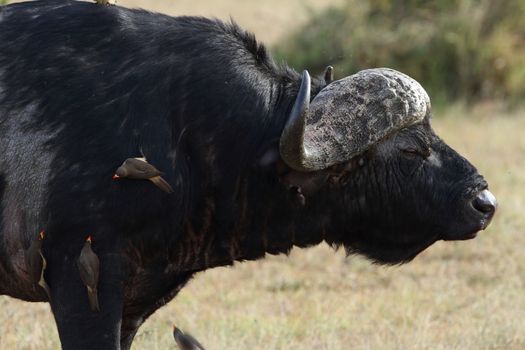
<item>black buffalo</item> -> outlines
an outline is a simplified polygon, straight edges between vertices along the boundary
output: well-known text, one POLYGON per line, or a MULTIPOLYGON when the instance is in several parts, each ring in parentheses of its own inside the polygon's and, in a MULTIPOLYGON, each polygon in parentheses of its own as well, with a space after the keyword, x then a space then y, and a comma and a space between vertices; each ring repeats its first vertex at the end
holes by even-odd
POLYGON ((275 65, 264 47, 235 24, 194 17, 172 17, 112 6, 62 0, 13 4, 0 9, 0 226, 0 293, 29 301, 47 301, 46 292, 30 284, 24 264, 24 252, 41 229, 47 231, 42 251, 48 262, 44 277, 51 289, 51 306, 64 349, 129 349, 139 327, 154 311, 171 300, 196 272, 237 261, 258 259, 270 254, 288 253, 293 246, 304 247, 326 242, 367 256, 377 262, 393 264, 408 261, 437 240, 469 239, 488 225, 497 205, 485 182, 472 165, 438 138, 430 126, 430 106, 427 94, 416 82, 401 73, 385 69, 369 70, 331 83, 329 78, 302 76, 288 67, 275 65), (165 172, 164 178, 171 184, 175 193, 165 194, 148 181, 112 180, 113 171, 127 158, 141 156, 141 152, 158 168, 165 172), (99 313, 90 309, 76 263, 87 234, 93 237, 93 248, 100 260, 99 313))

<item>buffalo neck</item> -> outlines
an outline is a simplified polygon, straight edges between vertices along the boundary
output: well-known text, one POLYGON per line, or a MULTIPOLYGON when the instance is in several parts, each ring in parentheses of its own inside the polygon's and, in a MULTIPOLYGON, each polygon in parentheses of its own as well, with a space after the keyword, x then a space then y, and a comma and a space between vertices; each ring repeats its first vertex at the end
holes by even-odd
MULTIPOLYGON (((324 227, 328 224, 322 220, 313 220, 317 215, 308 215, 318 211, 313 200, 302 206, 274 171, 253 169, 257 158, 268 147, 274 146, 286 121, 295 100, 300 84, 300 77, 295 72, 288 72, 275 78, 274 85, 275 94, 270 104, 253 103, 253 106, 266 106, 258 110, 250 119, 259 118, 261 125, 251 131, 255 135, 250 139, 256 139, 259 133, 264 133, 263 140, 258 142, 253 153, 254 145, 235 145, 235 150, 224 154, 211 145, 202 149, 203 155, 209 150, 218 151, 211 157, 203 157, 214 161, 207 164, 201 164, 200 168, 208 168, 208 178, 213 184, 202 185, 199 190, 200 198, 193 207, 191 215, 187 215, 183 225, 184 232, 176 246, 174 254, 176 258, 175 264, 181 270, 201 270, 211 267, 231 264, 235 261, 254 260, 261 258, 268 254, 287 254, 293 246, 303 247, 317 244, 323 241, 324 227), (238 150, 250 150, 251 155, 241 154, 238 150), (223 166, 229 161, 228 167, 223 166), (225 170, 217 171, 220 167, 225 170), (236 162, 230 161, 234 157, 236 162)), ((312 88, 313 97, 321 89, 323 82, 314 78, 312 88)), ((217 135, 210 135, 201 139, 213 139, 217 135)), ((239 136, 244 133, 238 129, 239 136)), ((237 125, 243 125, 239 119, 237 125)), ((243 138, 236 137, 238 142, 243 138)))
POLYGON ((232 264, 236 261, 255 260, 262 258, 267 254, 288 254, 293 247, 306 247, 319 244, 324 240, 326 231, 330 225, 327 214, 325 220, 310 214, 319 211, 317 203, 307 202, 304 206, 296 201, 288 191, 276 182, 274 191, 259 184, 259 188, 251 187, 248 179, 239 180, 238 186, 232 198, 227 199, 211 196, 206 199, 193 218, 185 222, 183 239, 178 244, 176 265, 182 270, 203 270, 207 268, 232 264))
MULTIPOLYGON (((172 149, 176 150, 177 157, 173 164, 175 193, 163 208, 163 212, 175 213, 168 227, 162 224, 148 226, 148 230, 158 232, 163 241, 137 236, 133 239, 132 246, 141 259, 149 256, 142 250, 151 249, 156 252, 154 260, 166 257, 169 262, 169 270, 184 271, 198 271, 212 267, 231 264, 235 261, 260 259, 267 254, 288 253, 293 246, 306 246, 318 244, 323 240, 323 220, 313 222, 313 201, 308 201, 304 207, 297 202, 273 170, 257 169, 258 158, 270 147, 275 147, 293 105, 300 86, 300 75, 284 67, 280 74, 272 76, 265 82, 269 95, 251 95, 234 103, 228 103, 227 99, 218 99, 209 104, 214 108, 202 108, 200 117, 187 123, 187 127, 173 125, 174 135, 184 135, 173 137, 172 149)), ((315 77, 312 82, 312 97, 316 94, 325 83, 315 77)), ((186 105, 185 108, 197 109, 202 107, 186 105)))

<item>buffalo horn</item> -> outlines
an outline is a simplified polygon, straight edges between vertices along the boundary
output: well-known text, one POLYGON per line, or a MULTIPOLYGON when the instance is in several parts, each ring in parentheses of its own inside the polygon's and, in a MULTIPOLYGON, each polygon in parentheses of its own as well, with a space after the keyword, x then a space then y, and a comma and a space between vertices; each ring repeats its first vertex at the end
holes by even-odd
POLYGON ((308 71, 304 69, 302 76, 301 85, 289 117, 281 135, 279 148, 281 156, 285 162, 292 168, 307 171, 302 161, 307 158, 304 147, 304 138, 306 117, 308 113, 310 101, 311 80, 308 71))
POLYGON ((303 73, 301 88, 280 140, 280 154, 287 165, 296 170, 305 172, 325 169, 333 165, 346 162, 361 154, 378 142, 394 132, 420 122, 430 117, 430 100, 426 92, 417 81, 400 72, 385 68, 365 70, 333 82, 322 89, 309 104, 310 80, 307 72, 303 73))

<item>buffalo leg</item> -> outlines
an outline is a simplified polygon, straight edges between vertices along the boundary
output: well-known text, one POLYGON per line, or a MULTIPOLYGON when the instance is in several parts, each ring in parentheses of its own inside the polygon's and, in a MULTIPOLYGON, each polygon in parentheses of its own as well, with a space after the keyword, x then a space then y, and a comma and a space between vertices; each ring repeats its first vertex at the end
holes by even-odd
POLYGON ((161 274, 152 274, 150 277, 157 282, 158 285, 168 287, 160 291, 151 290, 139 300, 134 300, 133 305, 125 305, 123 315, 121 331, 121 350, 129 350, 136 334, 138 330, 145 320, 155 312, 159 308, 163 306, 173 299, 187 282, 193 276, 194 272, 187 272, 172 276, 168 276, 161 274))
POLYGON ((122 324, 120 337, 120 350, 128 350, 130 349, 135 336, 138 331, 140 326, 144 323, 145 317, 137 316, 129 316, 122 320, 122 324))
POLYGON ((52 296, 51 306, 57 325, 61 343, 64 350, 82 350, 86 349, 109 350, 120 350, 120 333, 123 303, 123 286, 120 260, 113 255, 99 255, 101 266, 111 266, 111 269, 101 267, 98 289, 98 296, 100 308, 100 312, 92 311, 88 301, 86 287, 81 283, 76 262, 77 256, 64 256, 60 259, 52 259, 49 264, 48 273, 52 296))

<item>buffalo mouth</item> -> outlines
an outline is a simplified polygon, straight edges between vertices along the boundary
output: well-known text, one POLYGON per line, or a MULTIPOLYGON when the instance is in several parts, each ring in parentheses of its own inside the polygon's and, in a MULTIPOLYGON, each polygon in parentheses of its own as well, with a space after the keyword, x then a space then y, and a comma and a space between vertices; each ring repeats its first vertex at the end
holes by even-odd
POLYGON ((326 237, 326 241, 333 246, 343 246, 348 254, 362 254, 377 263, 390 265, 406 263, 413 259, 420 253, 437 241, 442 240, 447 241, 475 239, 478 232, 487 228, 495 213, 498 205, 496 199, 483 182, 478 188, 471 191, 475 193, 463 201, 462 209, 458 210, 454 216, 445 218, 443 225, 425 227, 426 221, 419 222, 418 229, 397 227, 371 227, 366 224, 353 228, 351 232, 346 232, 341 240, 334 237, 326 237))
POLYGON ((479 231, 485 230, 490 224, 498 206, 495 196, 486 188, 484 188, 473 197, 469 202, 467 206, 467 211, 465 214, 465 222, 463 226, 443 236, 443 240, 447 241, 458 240, 467 240, 475 238, 479 231))

